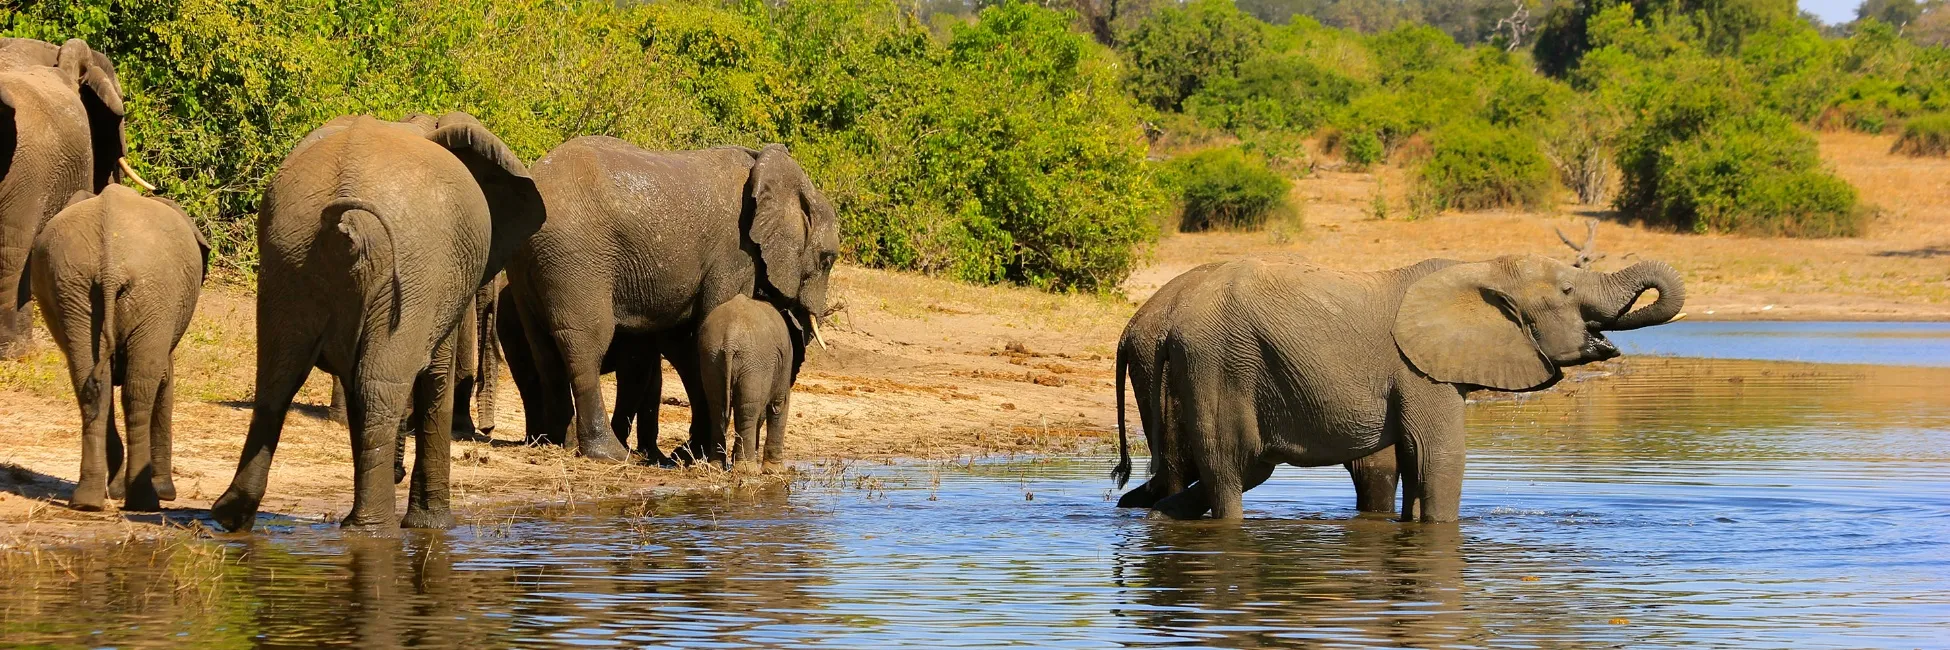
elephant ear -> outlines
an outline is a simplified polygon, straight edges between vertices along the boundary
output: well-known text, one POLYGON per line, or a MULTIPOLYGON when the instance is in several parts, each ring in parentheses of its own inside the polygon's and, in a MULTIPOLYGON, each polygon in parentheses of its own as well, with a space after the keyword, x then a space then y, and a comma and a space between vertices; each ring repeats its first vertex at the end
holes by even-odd
POLYGON ((1512 271, 1499 261, 1457 264, 1434 272, 1410 285, 1398 310, 1393 332, 1399 351, 1418 371, 1437 381, 1508 391, 1536 390, 1552 385, 1562 376, 1558 368, 1545 356, 1531 333, 1530 323, 1510 296, 1499 288, 1510 281, 1512 271))
POLYGON ((121 162, 126 153, 124 134, 125 104, 117 73, 110 59, 80 39, 69 39, 60 47, 57 57, 57 66, 77 81, 89 123, 94 162, 93 189, 99 192, 109 184, 121 180, 121 162))
POLYGON ((197 226, 194 220, 180 204, 168 198, 160 196, 152 196, 148 198, 169 208, 182 217, 187 224, 199 247, 202 260, 203 278, 207 279, 209 258, 212 248, 206 237, 197 226))
POLYGON ((444 147, 463 162, 487 198, 493 226, 488 263, 481 283, 489 282, 504 266, 513 253, 539 229, 546 217, 545 208, 540 194, 526 167, 509 147, 474 118, 466 113, 454 112, 440 118, 435 129, 425 137, 444 147))
POLYGON ((797 301, 802 281, 811 269, 810 251, 814 229, 810 210, 804 199, 811 186, 810 178, 781 144, 767 144, 759 151, 749 181, 748 190, 754 206, 749 233, 750 239, 758 246, 766 280, 781 298, 797 301))

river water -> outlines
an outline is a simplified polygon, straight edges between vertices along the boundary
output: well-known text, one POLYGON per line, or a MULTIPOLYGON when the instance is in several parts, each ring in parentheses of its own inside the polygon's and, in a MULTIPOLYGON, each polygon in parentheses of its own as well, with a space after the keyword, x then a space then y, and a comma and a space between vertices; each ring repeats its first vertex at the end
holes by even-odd
MULTIPOLYGON (((217 541, 129 542, 6 558, 0 583, 0 642, 81 646, 447 647, 644 646, 731 648, 760 646, 917 647, 1015 645, 1045 647, 1479 646, 1944 647, 1950 636, 1950 369, 1653 357, 1543 395, 1478 401, 1469 414, 1471 445, 1461 524, 1421 525, 1355 517, 1350 484, 1339 468, 1285 468, 1247 496, 1248 522, 1158 522, 1112 507, 1107 459, 1017 459, 966 464, 811 465, 794 485, 758 490, 538 507, 444 532, 369 539, 302 524, 217 541)), ((1798 349, 1831 344, 1842 326, 1813 325, 1798 349)), ((1947 353, 1937 344, 1910 358, 1947 353)))

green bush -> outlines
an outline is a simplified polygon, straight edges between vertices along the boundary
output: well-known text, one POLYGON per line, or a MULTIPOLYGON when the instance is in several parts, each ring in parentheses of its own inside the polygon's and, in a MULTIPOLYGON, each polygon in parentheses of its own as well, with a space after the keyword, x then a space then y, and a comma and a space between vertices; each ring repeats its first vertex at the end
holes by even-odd
POLYGON ((1069 28, 1069 15, 1020 2, 988 8, 976 19, 936 35, 893 0, 805 0, 774 6, 759 2, 558 0, 52 0, 0 7, 0 34, 58 41, 80 36, 115 59, 128 96, 131 158, 139 171, 185 205, 211 235, 220 264, 247 274, 255 272, 255 207, 263 185, 298 137, 338 114, 470 111, 530 161, 570 137, 607 133, 655 149, 785 141, 840 210, 844 254, 858 263, 948 275, 974 283, 1014 282, 1055 290, 1107 291, 1124 277, 1155 233, 1150 223, 1164 201, 1149 173, 1135 102, 1123 90, 1111 53, 1069 28))
POLYGON ((1904 125, 1903 133, 1895 146, 1894 151, 1912 156, 1934 156, 1941 157, 1950 156, 1950 113, 1938 113, 1915 118, 1904 125))
POLYGON ((1124 39, 1121 49, 1129 62, 1128 88, 1137 98, 1160 110, 1176 111, 1209 81, 1233 75, 1241 64, 1262 53, 1265 24, 1242 12, 1229 0, 1194 0, 1182 6, 1166 6, 1139 23, 1124 39))
POLYGON ((1380 138, 1368 131, 1359 131, 1342 135, 1340 143, 1345 161, 1359 168, 1365 168, 1381 162, 1385 154, 1385 150, 1380 138))
POLYGON ((1226 147, 1175 158, 1166 163, 1163 176, 1168 187, 1178 195, 1182 208, 1179 230, 1190 232, 1219 228, 1253 229, 1263 225, 1270 214, 1287 209, 1287 195, 1292 186, 1285 178, 1268 168, 1264 161, 1236 147, 1226 147))
POLYGON ((1499 208, 1542 209, 1548 207, 1552 186, 1553 169, 1539 149, 1535 138, 1510 129, 1479 122, 1466 122, 1443 130, 1435 134, 1431 157, 1416 173, 1418 188, 1425 192, 1434 209, 1477 210, 1499 208))
POLYGON ((1694 231, 1804 237, 1852 236, 1859 233, 1863 224, 1855 190, 1843 181, 1821 170, 1815 140, 1783 117, 1765 112, 1720 119, 1695 137, 1673 143, 1666 149, 1659 179, 1660 190, 1654 212, 1643 214, 1651 219, 1694 231))

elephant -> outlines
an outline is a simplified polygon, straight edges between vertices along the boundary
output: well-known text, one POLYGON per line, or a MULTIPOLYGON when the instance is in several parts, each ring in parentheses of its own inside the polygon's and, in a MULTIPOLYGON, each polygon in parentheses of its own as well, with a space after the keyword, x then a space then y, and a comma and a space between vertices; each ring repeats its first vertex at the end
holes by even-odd
MULTIPOLYGON (((1394 484, 1396 468, 1402 489, 1400 516, 1403 521, 1450 522, 1458 517, 1464 457, 1464 404, 1472 390, 1531 391, 1546 389, 1562 379, 1562 368, 1614 358, 1620 353, 1602 334, 1662 324, 1678 316, 1686 293, 1678 272, 1664 262, 1646 261, 1614 273, 1591 272, 1538 256, 1508 256, 1480 262, 1433 260, 1389 271, 1348 273, 1305 264, 1244 260, 1200 268, 1163 315, 1155 356, 1156 426, 1154 455, 1179 455, 1154 464, 1153 473, 1174 465, 1195 468, 1196 482, 1153 503, 1155 513, 1177 519, 1242 517, 1241 494, 1266 480, 1277 465, 1320 466, 1356 462, 1393 447, 1395 464, 1356 466, 1355 481, 1394 484), (1645 291, 1657 291, 1656 302, 1632 309, 1645 291)), ((1128 439, 1120 425, 1120 463, 1112 473, 1120 486, 1129 473, 1128 439)), ((1126 494, 1125 499, 1142 502, 1150 494, 1126 494)))
POLYGON ((213 518, 228 531, 250 531, 265 490, 273 455, 292 400, 314 366, 344 382, 354 461, 354 503, 342 526, 440 528, 453 525, 449 502, 453 366, 462 326, 474 297, 546 218, 545 206, 527 168, 502 141, 471 116, 455 111, 437 119, 417 114, 395 123, 366 116, 337 117, 298 142, 269 183, 260 208, 258 235, 260 250, 256 391, 249 431, 233 482, 212 507, 213 518), (396 445, 402 416, 414 430, 417 445, 406 517, 395 513, 396 445))
MULTIPOLYGON (((761 298, 807 322, 826 313, 829 277, 839 249, 835 210, 782 144, 753 149, 726 147, 697 151, 651 152, 615 138, 590 136, 567 141, 534 165, 535 180, 551 210, 549 220, 510 263, 507 276, 520 324, 500 321, 510 369, 527 408, 528 439, 565 440, 583 456, 622 460, 630 454, 607 425, 599 378, 605 368, 635 363, 633 373, 657 382, 658 358, 668 359, 679 374, 693 405, 702 404, 702 378, 696 353, 696 324, 713 309, 738 295, 761 298), (509 342, 517 328, 524 334, 529 359, 521 360, 509 342)), ((642 388, 637 452, 651 461, 668 462, 657 446, 657 392, 642 388)), ((692 440, 702 440, 709 422, 704 409, 692 408, 692 440)))
POLYGON ((79 190, 96 194, 124 178, 153 191, 127 164, 123 132, 124 98, 112 61, 79 38, 57 45, 32 39, 0 38, 0 289, 15 299, 0 301, 0 359, 25 356, 31 332, 30 287, 23 277, 36 234, 79 190))
POLYGON ((710 460, 720 460, 727 469, 758 470, 774 474, 783 469, 785 429, 789 416, 790 392, 805 357, 805 337, 790 311, 782 311, 766 303, 740 295, 713 309, 699 325, 697 358, 700 362, 708 415, 712 418, 703 444, 710 460), (735 444, 723 438, 727 427, 735 424, 735 444), (761 425, 766 433, 762 455, 757 444, 761 425))
MULTIPOLYGON (((1190 294, 1196 295, 1211 272, 1226 266, 1218 261, 1190 269, 1161 286, 1134 314, 1120 338, 1115 354, 1118 429, 1123 436, 1127 427, 1125 403, 1127 377, 1151 454, 1150 465, 1151 477, 1146 483, 1125 494, 1117 503, 1120 508, 1151 508, 1157 501, 1183 490, 1197 479, 1197 469, 1182 454, 1170 453, 1180 442, 1169 436, 1177 430, 1160 424, 1169 416, 1162 410, 1166 404, 1160 372, 1163 367, 1163 343, 1174 313, 1190 294)), ((1393 447, 1389 447, 1344 464, 1355 484, 1358 510, 1364 513, 1388 513, 1393 512, 1397 477, 1393 447)), ((1120 482, 1129 477, 1130 460, 1126 450, 1114 472, 1120 482)))
POLYGON ((171 479, 174 350, 189 326, 207 271, 209 244, 184 211, 168 199, 147 198, 124 186, 111 183, 99 197, 83 189, 72 196, 67 207, 44 225, 29 255, 28 283, 55 341, 66 358, 83 422, 81 476, 69 503, 78 510, 101 510, 106 496, 124 499, 126 510, 154 511, 177 495, 171 479), (127 454, 123 456, 114 423, 113 393, 120 386, 127 437, 127 454))

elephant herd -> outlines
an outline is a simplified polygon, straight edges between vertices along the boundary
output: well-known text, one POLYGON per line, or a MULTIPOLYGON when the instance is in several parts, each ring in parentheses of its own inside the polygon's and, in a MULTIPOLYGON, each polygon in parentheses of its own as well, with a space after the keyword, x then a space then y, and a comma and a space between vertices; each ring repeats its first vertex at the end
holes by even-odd
MULTIPOLYGON (((828 284, 840 248, 835 210, 783 146, 651 152, 610 136, 575 137, 529 166, 471 115, 456 112, 391 121, 348 115, 323 124, 296 144, 264 190, 258 216, 257 362, 252 416, 236 475, 210 514, 232 532, 253 528, 286 415, 311 369, 334 375, 354 454, 354 502, 345 526, 451 527, 448 478, 453 434, 473 434, 466 401, 503 355, 525 407, 527 440, 562 444, 591 459, 629 460, 628 430, 637 429, 636 458, 669 463, 656 442, 663 362, 674 367, 693 403, 690 442, 675 454, 760 472, 781 468, 790 388, 828 305, 828 284), (405 479, 404 439, 416 442, 406 513, 397 515, 394 485, 405 479), (617 403, 608 414, 599 377, 618 373, 617 403)), ((1151 477, 1119 502, 1176 518, 1241 516, 1241 493, 1264 481, 1278 464, 1348 466, 1362 511, 1392 511, 1399 482, 1403 520, 1455 520, 1463 467, 1463 403, 1470 389, 1540 390, 1562 378, 1560 368, 1617 356, 1602 332, 1660 324, 1677 316, 1685 292, 1675 271, 1654 261, 1605 275, 1533 256, 1479 262, 1435 260, 1388 272, 1346 273, 1297 264, 1242 261, 1201 266, 1167 283, 1131 320, 1116 351, 1120 486, 1131 475, 1124 406, 1127 379, 1151 452, 1151 477), (1653 305, 1632 309, 1648 289, 1659 293, 1653 305)), ((27 339, 31 298, 67 359, 83 421, 82 471, 71 504, 92 510, 117 497, 130 509, 153 509, 176 495, 170 480, 172 351, 190 323, 210 248, 181 207, 121 185, 126 181, 151 190, 124 160, 121 91, 112 63, 85 43, 0 39, 0 287, 17 287, 18 299, 0 305, 0 356, 19 356, 27 339), (114 388, 121 388, 126 450, 114 422, 114 388)), ((493 390, 483 390, 482 412, 489 427, 493 390)))

